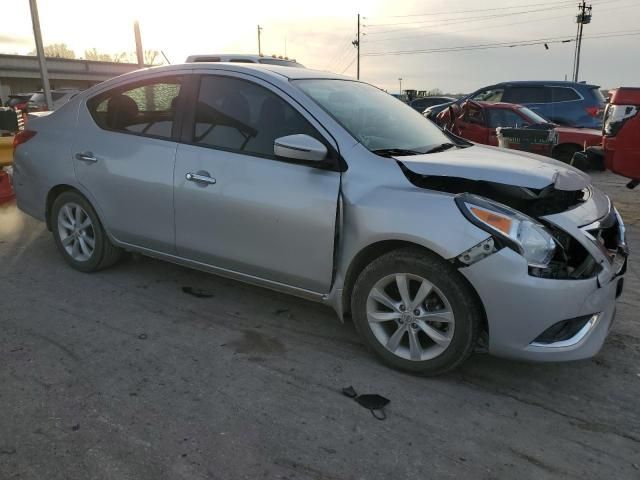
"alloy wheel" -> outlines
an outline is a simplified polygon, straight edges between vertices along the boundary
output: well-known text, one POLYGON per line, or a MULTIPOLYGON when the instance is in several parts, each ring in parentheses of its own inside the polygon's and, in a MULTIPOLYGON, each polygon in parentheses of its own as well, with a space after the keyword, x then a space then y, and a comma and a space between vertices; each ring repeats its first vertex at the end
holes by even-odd
POLYGON ((391 353, 406 360, 421 361, 433 359, 443 353, 452 341, 455 327, 455 319, 450 303, 440 290, 425 278, 417 275, 405 273, 398 273, 383 277, 373 287, 368 295, 366 311, 369 326, 376 339, 391 353))
POLYGON ((63 247, 70 257, 74 260, 80 262, 84 262, 90 259, 94 252, 96 243, 94 227, 90 217, 82 207, 75 203, 67 203, 59 210, 58 217, 58 233, 63 247))

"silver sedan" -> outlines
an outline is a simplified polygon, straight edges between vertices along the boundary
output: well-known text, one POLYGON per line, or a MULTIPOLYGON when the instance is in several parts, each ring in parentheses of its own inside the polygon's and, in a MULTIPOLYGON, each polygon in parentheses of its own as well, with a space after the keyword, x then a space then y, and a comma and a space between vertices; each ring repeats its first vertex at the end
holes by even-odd
POLYGON ((592 186, 588 176, 566 165, 534 155, 475 145, 444 132, 407 106, 372 85, 317 71, 285 67, 215 63, 198 63, 148 69, 121 76, 81 93, 54 113, 35 119, 16 138, 14 184, 19 208, 47 224, 63 258, 75 269, 91 273, 115 264, 124 250, 135 252, 329 304, 341 319, 350 316, 367 346, 387 364, 411 372, 438 374, 456 367, 474 351, 521 359, 554 361, 591 357, 601 348, 614 316, 616 299, 622 290, 627 255, 622 220, 606 196, 592 186))

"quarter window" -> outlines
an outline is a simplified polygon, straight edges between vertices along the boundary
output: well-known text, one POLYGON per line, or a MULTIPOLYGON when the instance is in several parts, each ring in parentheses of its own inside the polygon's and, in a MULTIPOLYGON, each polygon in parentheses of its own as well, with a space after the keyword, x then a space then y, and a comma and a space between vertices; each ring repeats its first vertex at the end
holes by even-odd
POLYGON ((201 81, 195 112, 193 143, 250 154, 274 157, 274 140, 283 136, 297 134, 306 134, 323 141, 313 127, 295 110, 285 101, 267 89, 248 81, 225 77, 204 76, 201 81))
POLYGON ((577 92, 573 88, 557 87, 550 87, 551 93, 552 102, 556 102, 571 101, 580 100, 581 98, 577 92))
POLYGON ((180 81, 177 77, 137 86, 133 88, 121 88, 98 97, 90 102, 89 107, 91 113, 98 126, 104 129, 163 138, 171 138, 175 117, 177 102, 181 87, 180 81))

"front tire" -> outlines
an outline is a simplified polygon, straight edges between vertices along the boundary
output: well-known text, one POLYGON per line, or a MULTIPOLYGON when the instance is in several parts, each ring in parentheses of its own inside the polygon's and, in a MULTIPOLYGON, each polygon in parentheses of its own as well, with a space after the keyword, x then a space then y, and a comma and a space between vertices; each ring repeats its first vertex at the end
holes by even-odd
POLYGON ((471 353, 475 346, 482 317, 482 310, 474 292, 454 266, 429 252, 413 248, 391 251, 375 260, 361 272, 354 287, 351 304, 353 320, 356 328, 368 347, 385 363, 397 369, 425 375, 438 375, 453 369, 463 362, 471 353))
POLYGON ((58 196, 52 205, 51 216, 52 231, 56 245, 66 262, 75 269, 85 273, 94 272, 109 267, 118 261, 121 256, 122 251, 111 243, 95 211, 89 202, 79 193, 72 191, 67 191, 58 196))

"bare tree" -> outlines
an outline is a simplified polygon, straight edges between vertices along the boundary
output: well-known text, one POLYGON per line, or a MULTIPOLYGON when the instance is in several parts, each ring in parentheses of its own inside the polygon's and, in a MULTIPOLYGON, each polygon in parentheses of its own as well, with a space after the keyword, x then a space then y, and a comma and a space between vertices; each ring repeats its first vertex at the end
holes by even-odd
MULTIPOLYGON (((69 48, 65 43, 60 43, 58 44, 54 44, 48 45, 44 47, 44 51, 45 57, 52 58, 58 58, 75 59, 76 55, 74 51, 69 48)), ((37 55, 37 52, 34 50, 29 53, 29 55, 37 55)))
POLYGON ((442 90, 438 88, 434 88, 434 89, 429 90, 426 92, 426 96, 439 96, 443 95, 443 94, 442 90))
POLYGON ((96 48, 91 48, 93 49, 85 50, 84 55, 85 60, 98 61, 106 61, 110 62, 114 61, 113 56, 107 53, 102 53, 98 52, 96 48))
POLYGON ((162 63, 160 62, 156 63, 156 61, 160 55, 160 52, 156 50, 145 50, 144 53, 144 61, 145 65, 152 65, 162 63))

